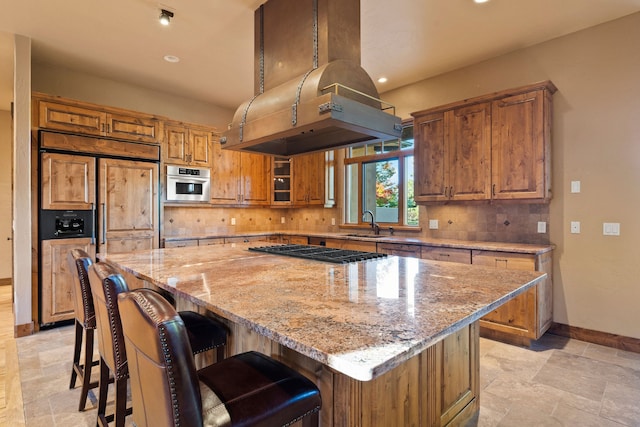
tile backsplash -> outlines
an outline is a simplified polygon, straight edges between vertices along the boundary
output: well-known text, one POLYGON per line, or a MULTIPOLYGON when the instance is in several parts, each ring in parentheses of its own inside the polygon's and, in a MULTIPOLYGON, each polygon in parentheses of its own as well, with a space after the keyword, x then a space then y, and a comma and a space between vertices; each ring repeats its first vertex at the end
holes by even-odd
POLYGON ((431 205, 420 210, 423 234, 428 237, 466 240, 473 241, 490 241, 516 243, 549 244, 549 204, 489 204, 477 205, 473 204, 457 205, 431 205), (546 223, 546 233, 538 233, 538 224, 541 220, 546 223), (438 229, 429 229, 429 219, 438 219, 438 229))

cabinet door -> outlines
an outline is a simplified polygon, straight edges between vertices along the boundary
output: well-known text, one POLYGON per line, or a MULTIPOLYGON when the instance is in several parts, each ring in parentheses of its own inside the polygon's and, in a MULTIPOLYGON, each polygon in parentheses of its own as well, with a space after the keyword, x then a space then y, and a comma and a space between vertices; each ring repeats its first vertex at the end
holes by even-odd
POLYGON ((185 164, 187 159, 186 156, 188 135, 187 134, 187 130, 182 126, 178 126, 170 124, 165 124, 165 139, 164 150, 163 148, 165 162, 172 163, 185 164))
POLYGON ((544 121, 543 96, 543 91, 535 91, 501 99, 493 102, 492 109, 492 177, 493 187, 492 191, 494 199, 530 199, 547 197, 546 184, 547 180, 545 163, 548 149, 548 120, 544 121))
POLYGON ((270 173, 271 157, 263 155, 243 152, 241 155, 241 200, 242 204, 255 205, 268 205, 270 197, 270 173))
POLYGON ((219 142, 214 142, 212 152, 211 194, 211 202, 214 204, 238 204, 240 201, 240 176, 241 154, 240 152, 228 150, 223 150, 219 142))
POLYGON ((157 248, 159 243, 159 233, 157 207, 158 203, 158 165, 153 163, 107 159, 100 159, 99 193, 99 224, 101 252, 111 253, 128 252, 136 250, 157 248))
POLYGON ((204 166, 210 166, 213 134, 209 131, 198 129, 189 129, 189 160, 193 165, 204 166))
POLYGON ((448 199, 446 192, 448 188, 448 148, 446 142, 444 113, 435 113, 415 119, 414 131, 415 141, 415 201, 444 201, 448 199))
MULTIPOLYGON (((481 326, 492 330, 529 338, 537 339, 537 287, 533 287, 484 316, 480 322, 481 326)), ((535 257, 527 254, 518 254, 473 250, 472 255, 472 264, 497 268, 535 271, 535 257)))
POLYGON ((471 264, 471 251, 467 249, 449 248, 437 247, 423 246, 421 249, 421 258, 431 260, 453 262, 467 264, 471 264))
POLYGON ((68 209, 87 210, 92 209, 95 202, 95 158, 84 156, 80 156, 52 153, 43 153, 41 157, 41 175, 42 209, 68 209))
POLYGON ((93 258, 95 257, 95 245, 91 244, 91 238, 82 238, 78 239, 68 239, 46 240, 42 241, 41 254, 42 267, 41 294, 41 324, 50 323, 74 318, 73 276, 74 272, 68 267, 67 256, 69 251, 76 248, 83 249, 93 258))
POLYGON ((158 120, 147 117, 129 115, 125 115, 109 113, 106 117, 107 121, 106 134, 111 137, 133 141, 153 143, 159 143, 160 136, 159 133, 160 126, 158 120))
POLYGON ((491 185, 490 181, 491 177, 490 163, 491 157, 491 103, 481 103, 472 106, 460 108, 445 112, 445 118, 446 128, 445 137, 448 147, 448 181, 449 185, 448 194, 450 200, 485 200, 490 198, 491 185))
POLYGON ((45 101, 39 101, 39 128, 52 129, 91 135, 104 135, 106 122, 106 113, 102 111, 45 101))
POLYGON ((325 201, 325 152, 319 152, 305 155, 297 156, 292 159, 293 167, 293 196, 295 205, 323 205, 325 201))

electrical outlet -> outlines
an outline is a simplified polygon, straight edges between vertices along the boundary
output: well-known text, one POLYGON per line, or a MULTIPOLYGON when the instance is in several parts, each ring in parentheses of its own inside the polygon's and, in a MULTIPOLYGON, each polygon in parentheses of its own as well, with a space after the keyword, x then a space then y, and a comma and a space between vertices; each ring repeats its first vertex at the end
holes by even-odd
POLYGON ((620 223, 603 223, 603 235, 612 236, 619 236, 620 234, 620 223))
POLYGON ((283 215, 280 220, 281 224, 285 224, 285 218, 283 215))
POLYGON ((236 225, 236 219, 233 217, 232 217, 230 222, 232 226, 233 225, 236 225))
POLYGON ((571 181, 571 193, 580 193, 581 191, 581 181, 571 181))
POLYGON ((336 220, 337 219, 333 218, 331 220, 331 225, 334 226, 336 225, 336 220))
POLYGON ((576 221, 572 221, 570 225, 570 230, 572 234, 579 234, 580 232, 580 222, 576 221))
POLYGON ((436 219, 430 219, 429 222, 429 229, 438 229, 439 227, 439 221, 436 219))
POLYGON ((537 224, 537 229, 538 233, 546 233, 546 222, 542 221, 539 221, 537 224))

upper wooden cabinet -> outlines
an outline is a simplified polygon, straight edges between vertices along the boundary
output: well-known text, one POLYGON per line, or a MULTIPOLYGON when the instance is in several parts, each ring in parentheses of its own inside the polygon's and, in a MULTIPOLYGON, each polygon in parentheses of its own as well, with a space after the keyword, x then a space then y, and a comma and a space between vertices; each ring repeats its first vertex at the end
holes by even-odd
POLYGON ((202 127, 176 122, 164 122, 164 129, 165 135, 163 149, 163 160, 168 163, 207 167, 211 165, 212 144, 216 134, 215 129, 202 127))
POLYGON ((270 194, 271 156, 227 150, 223 150, 219 142, 215 141, 212 146, 211 203, 221 205, 261 205, 266 206, 270 204, 270 194))
POLYGON ((462 107, 426 115, 416 119, 414 127, 415 139, 420 142, 416 145, 416 200, 422 201, 469 200, 483 200, 489 198, 491 189, 489 164, 491 156, 491 103, 481 103, 466 107, 462 107))
POLYGON ((415 150, 416 156, 415 200, 421 202, 465 201, 474 200, 538 199, 547 201, 551 198, 550 175, 550 144, 551 98, 556 89, 550 81, 536 84, 462 101, 414 113, 415 150))
POLYGON ((90 210, 94 208, 95 196, 95 158, 86 156, 78 156, 54 153, 43 153, 41 159, 41 183, 42 209, 63 210, 90 210))
POLYGON ((292 158, 293 184, 293 204, 297 206, 318 205, 323 205, 325 202, 325 152, 318 152, 305 155, 300 155, 292 158))
POLYGON ((125 110, 106 107, 39 94, 33 96, 35 113, 34 121, 37 128, 63 131, 78 134, 108 137, 125 140, 152 143, 159 143, 161 139, 160 122, 155 116, 125 110))

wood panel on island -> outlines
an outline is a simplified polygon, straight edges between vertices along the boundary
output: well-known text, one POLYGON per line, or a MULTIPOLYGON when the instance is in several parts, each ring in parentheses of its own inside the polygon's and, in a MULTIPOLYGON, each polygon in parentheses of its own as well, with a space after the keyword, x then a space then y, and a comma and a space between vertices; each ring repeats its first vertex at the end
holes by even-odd
POLYGON ((549 201, 551 197, 551 138, 552 96, 557 89, 551 82, 547 81, 465 100, 413 113, 415 140, 415 200, 422 203, 433 202, 487 200, 532 200, 549 201))

